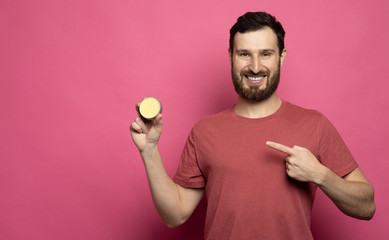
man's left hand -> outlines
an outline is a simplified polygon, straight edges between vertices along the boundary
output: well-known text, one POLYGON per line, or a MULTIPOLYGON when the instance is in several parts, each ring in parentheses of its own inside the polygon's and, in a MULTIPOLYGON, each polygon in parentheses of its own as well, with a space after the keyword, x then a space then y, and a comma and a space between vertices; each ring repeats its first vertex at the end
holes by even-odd
POLYGON ((286 172, 288 176, 296 180, 304 182, 312 182, 317 184, 320 180, 320 176, 325 172, 325 168, 309 150, 303 147, 295 146, 292 148, 286 146, 278 143, 267 141, 266 145, 274 149, 287 154, 285 159, 286 167, 286 172))

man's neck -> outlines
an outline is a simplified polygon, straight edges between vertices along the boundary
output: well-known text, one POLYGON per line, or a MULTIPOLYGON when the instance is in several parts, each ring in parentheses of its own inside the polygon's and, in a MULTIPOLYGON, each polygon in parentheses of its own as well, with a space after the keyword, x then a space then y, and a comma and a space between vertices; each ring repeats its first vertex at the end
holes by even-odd
POLYGON ((280 107, 282 103, 282 100, 278 97, 276 93, 275 93, 270 97, 262 101, 258 102, 250 101, 243 98, 239 96, 237 104, 235 106, 235 113, 243 117, 250 118, 261 118, 269 116, 275 113, 280 107))

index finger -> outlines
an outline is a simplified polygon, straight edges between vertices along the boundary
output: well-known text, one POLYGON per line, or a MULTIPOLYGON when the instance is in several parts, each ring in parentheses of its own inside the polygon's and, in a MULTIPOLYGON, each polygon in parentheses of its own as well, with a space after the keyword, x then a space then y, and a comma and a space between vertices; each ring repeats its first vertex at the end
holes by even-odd
POLYGON ((141 116, 139 109, 140 107, 140 102, 136 103, 136 106, 135 106, 137 114, 140 116, 141 116))
POLYGON ((136 110, 137 113, 139 118, 144 122, 146 123, 151 121, 143 117, 141 113, 140 112, 140 102, 139 102, 135 104, 137 105, 135 106, 136 110))
POLYGON ((292 155, 294 153, 294 149, 286 146, 279 143, 271 142, 272 141, 268 141, 267 140, 266 145, 274 149, 287 154, 290 155, 292 155))

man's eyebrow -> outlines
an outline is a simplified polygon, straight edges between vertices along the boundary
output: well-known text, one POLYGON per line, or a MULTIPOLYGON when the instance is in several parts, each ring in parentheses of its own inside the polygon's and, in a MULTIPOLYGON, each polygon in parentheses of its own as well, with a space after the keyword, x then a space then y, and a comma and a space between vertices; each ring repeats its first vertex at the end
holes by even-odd
MULTIPOLYGON (((257 51, 262 52, 276 52, 276 50, 274 49, 260 49, 257 51)), ((246 52, 250 52, 253 50, 245 49, 237 49, 236 52, 239 53, 246 52)))
POLYGON ((274 49, 263 49, 259 51, 266 52, 276 52, 276 50, 274 49))
POLYGON ((243 49, 237 49, 236 52, 238 53, 245 52, 249 52, 249 50, 243 49))

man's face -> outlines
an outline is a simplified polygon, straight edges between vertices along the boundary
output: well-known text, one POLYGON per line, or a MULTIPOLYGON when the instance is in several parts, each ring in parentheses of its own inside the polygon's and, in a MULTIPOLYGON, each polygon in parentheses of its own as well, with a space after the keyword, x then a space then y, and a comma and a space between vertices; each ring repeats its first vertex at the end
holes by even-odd
POLYGON ((259 30, 245 33, 237 33, 234 38, 234 47, 233 52, 229 52, 230 56, 232 76, 233 83, 236 91, 242 98, 252 101, 261 101, 270 97, 276 90, 279 82, 280 74, 280 68, 284 60, 286 53, 285 49, 280 56, 277 41, 277 37, 271 28, 267 27, 259 30))

